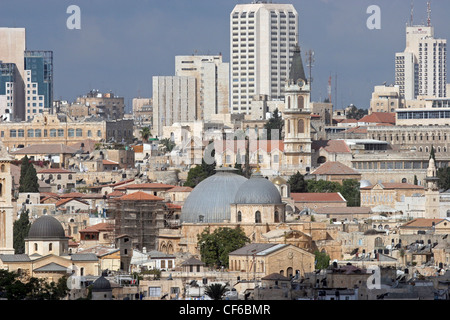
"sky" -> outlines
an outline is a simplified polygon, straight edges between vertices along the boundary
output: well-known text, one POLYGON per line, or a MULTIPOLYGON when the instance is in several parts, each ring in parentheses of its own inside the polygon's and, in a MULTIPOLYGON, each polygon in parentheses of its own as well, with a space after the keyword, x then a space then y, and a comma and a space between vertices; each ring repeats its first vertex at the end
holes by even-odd
MULTIPOLYGON (((125 98, 125 103, 129 108, 134 97, 152 97, 152 76, 170 76, 175 74, 175 56, 193 54, 222 54, 225 62, 230 62, 230 14, 236 4, 247 3, 251 1, 233 0, 90 0, 2 0, 0 7, 0 27, 15 27, 26 28, 27 50, 52 50, 54 57, 54 98, 71 101, 93 89, 114 93, 125 98), (67 29, 67 22, 73 12, 67 13, 67 9, 71 4, 80 7, 81 29, 67 29)), ((368 108, 374 85, 394 84, 394 58, 396 52, 402 52, 405 47, 405 26, 410 21, 412 1, 414 5, 414 24, 424 24, 427 20, 427 0, 291 0, 274 3, 292 3, 299 14, 299 42, 304 55, 309 49, 315 52, 315 60, 312 72, 312 101, 322 101, 328 97, 328 79, 332 76, 332 100, 338 109, 353 104, 360 108, 368 108), (367 13, 368 7, 376 4, 380 9, 380 29, 368 29, 367 24, 373 13, 367 13)), ((437 38, 450 39, 448 16, 450 9, 450 0, 431 0, 432 22, 437 38)))

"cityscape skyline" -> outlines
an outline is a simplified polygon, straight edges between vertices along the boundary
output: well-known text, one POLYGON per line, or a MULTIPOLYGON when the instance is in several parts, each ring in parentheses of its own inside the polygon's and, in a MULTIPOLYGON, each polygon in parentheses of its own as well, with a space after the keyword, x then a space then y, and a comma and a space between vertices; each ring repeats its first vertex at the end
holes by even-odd
MULTIPOLYGON (((230 62, 230 36, 229 32, 230 14, 236 4, 250 3, 247 1, 236 1, 218 4, 200 0, 188 4, 181 1, 173 1, 169 3, 136 1, 132 6, 122 1, 108 2, 108 8, 103 1, 87 5, 78 1, 46 1, 37 3, 22 0, 5 2, 0 17, 3 27, 22 27, 26 29, 27 50, 51 50, 54 54, 54 98, 72 101, 91 90, 110 91, 124 97, 129 111, 133 97, 152 97, 152 76, 173 75, 175 70, 175 56, 194 54, 223 54, 223 62, 230 62), (68 30, 65 21, 71 16, 65 12, 70 4, 78 5, 81 10, 81 30, 68 30)), ((293 4, 299 14, 299 41, 306 66, 305 52, 312 50, 316 53, 313 71, 312 101, 323 101, 328 95, 328 78, 332 77, 332 101, 337 100, 336 108, 343 108, 352 103, 363 109, 369 108, 371 94, 375 85, 394 83, 395 53, 403 50, 405 46, 405 27, 410 19, 411 1, 376 1, 317 1, 313 3, 298 0, 281 2, 293 4), (365 24, 370 15, 365 12, 373 3, 381 8, 381 30, 369 30, 365 24)), ((450 7, 449 3, 433 1, 432 6, 432 23, 437 38, 447 39, 450 32, 445 26, 444 14, 450 7)), ((414 0, 414 24, 426 24, 426 1, 414 0)))

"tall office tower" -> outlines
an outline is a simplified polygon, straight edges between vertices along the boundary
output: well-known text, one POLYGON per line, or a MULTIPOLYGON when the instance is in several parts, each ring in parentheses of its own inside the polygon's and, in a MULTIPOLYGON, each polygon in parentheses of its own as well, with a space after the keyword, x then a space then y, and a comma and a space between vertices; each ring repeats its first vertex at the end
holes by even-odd
POLYGON ((211 120, 211 115, 218 114, 228 113, 229 105, 229 63, 222 62, 222 55, 192 55, 188 56, 175 56, 175 76, 182 76, 195 77, 197 84, 197 101, 196 120, 211 120))
POLYGON ((285 81, 288 76, 294 48, 298 41, 298 14, 293 5, 289 4, 273 4, 266 1, 255 1, 250 4, 237 4, 230 15, 230 35, 231 43, 230 47, 231 71, 231 99, 232 113, 242 113, 251 114, 251 102, 254 95, 267 95, 270 100, 284 99, 284 93, 285 81))
MULTIPOLYGON (((10 106, 6 105, 5 109, 9 109, 10 119, 25 119, 25 97, 24 90, 25 66, 24 53, 26 49, 26 36, 24 28, 0 28, 0 60, 4 64, 13 64, 14 67, 11 66, 7 67, 3 66, 1 70, 7 69, 6 73, 10 73, 12 71, 14 73, 13 78, 14 80, 13 89, 5 89, 7 90, 13 90, 12 94, 13 100, 9 100, 10 106)), ((11 82, 9 77, 6 82, 5 77, 1 80, 5 81, 0 83, 1 86, 5 86, 11 82)))
POLYGON ((0 121, 11 121, 12 113, 14 109, 14 104, 15 102, 14 95, 16 91, 14 87, 15 83, 16 64, 12 63, 2 63, 0 60, 0 121))
POLYGON ((396 53, 395 64, 395 80, 400 89, 401 96, 407 100, 414 100, 419 96, 423 96, 446 97, 447 70, 446 59, 446 39, 434 39, 434 29, 431 25, 423 26, 413 26, 411 25, 406 27, 406 47, 404 52, 396 53))
POLYGON ((26 76, 24 80, 25 86, 25 94, 26 100, 25 111, 27 120, 31 119, 36 113, 43 113, 44 110, 49 111, 51 110, 53 99, 53 51, 25 51, 24 55, 25 61, 25 74, 26 76))
POLYGON ((197 92, 196 85, 197 87, 196 78, 194 77, 172 76, 154 76, 152 81, 153 91, 153 135, 160 137, 163 135, 163 126, 170 126, 178 122, 189 122, 197 120, 196 112, 197 108, 196 98, 197 92))

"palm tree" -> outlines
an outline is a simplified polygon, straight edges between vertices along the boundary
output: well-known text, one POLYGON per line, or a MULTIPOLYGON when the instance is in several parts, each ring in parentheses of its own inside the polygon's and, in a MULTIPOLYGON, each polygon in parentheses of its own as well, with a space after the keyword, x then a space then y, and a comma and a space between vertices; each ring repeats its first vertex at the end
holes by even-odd
POLYGON ((225 287, 227 286, 219 283, 215 283, 210 285, 205 288, 205 294, 209 297, 214 300, 222 300, 223 297, 226 292, 230 290, 225 287))
POLYGON ((152 136, 151 133, 150 129, 149 127, 145 127, 141 129, 140 133, 143 140, 143 142, 148 142, 148 139, 152 136))
POLYGON ((168 138, 165 138, 161 140, 160 143, 162 146, 161 150, 162 149, 166 151, 166 152, 170 152, 174 149, 176 145, 172 140, 168 138))

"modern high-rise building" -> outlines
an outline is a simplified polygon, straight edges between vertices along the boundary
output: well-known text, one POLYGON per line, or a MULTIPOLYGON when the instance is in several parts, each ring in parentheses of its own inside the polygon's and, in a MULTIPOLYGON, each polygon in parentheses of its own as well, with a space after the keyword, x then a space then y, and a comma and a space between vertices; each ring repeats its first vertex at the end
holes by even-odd
POLYGON ((255 1, 250 4, 237 4, 230 15, 230 46, 231 112, 251 114, 251 102, 254 95, 267 95, 269 100, 284 100, 284 94, 285 82, 289 74, 294 49, 298 41, 298 13, 292 4, 277 4, 266 1, 255 1))
POLYGON ((434 36, 434 29, 431 25, 423 26, 413 26, 411 25, 406 27, 406 47, 404 52, 396 53, 395 62, 395 83, 400 87, 400 95, 406 100, 414 100, 419 96, 446 97, 447 77, 446 45, 447 41, 444 39, 436 39, 434 36))
POLYGON ((25 28, 0 28, 0 60, 3 64, 2 71, 2 78, 0 78, 0 87, 5 90, 5 94, 0 94, 0 101, 3 100, 6 105, 2 106, 1 109, 9 112, 0 114, 3 119, 8 117, 8 120, 17 119, 25 120, 25 93, 24 89, 25 69, 25 64, 24 53, 26 49, 26 35, 25 28), (11 73, 13 71, 13 83, 11 83, 11 77, 7 75, 11 73), (8 100, 8 89, 10 98, 8 100), (4 64, 9 64, 9 66, 5 66, 4 64))
POLYGON ((195 77, 197 84, 197 106, 196 115, 198 120, 210 121, 213 114, 219 114, 228 113, 229 105, 229 63, 222 62, 222 55, 191 55, 187 56, 175 56, 175 76, 182 76, 195 77))
POLYGON ((25 86, 25 95, 26 99, 25 110, 27 120, 31 119, 36 113, 42 113, 51 109, 53 100, 53 51, 25 51, 24 55, 25 63, 25 74, 26 76, 24 80, 25 86))
POLYGON ((0 82, 0 113, 1 119, 11 120, 30 120, 33 116, 46 110, 50 110, 53 102, 53 55, 52 51, 26 51, 26 36, 24 28, 0 28, 0 67, 1 71, 0 82))
POLYGON ((153 127, 152 134, 155 136, 161 137, 163 133, 163 126, 170 126, 178 122, 191 122, 197 120, 196 109, 197 111, 197 103, 196 96, 197 92, 196 87, 196 77, 176 76, 154 76, 152 81, 153 89, 153 127))

